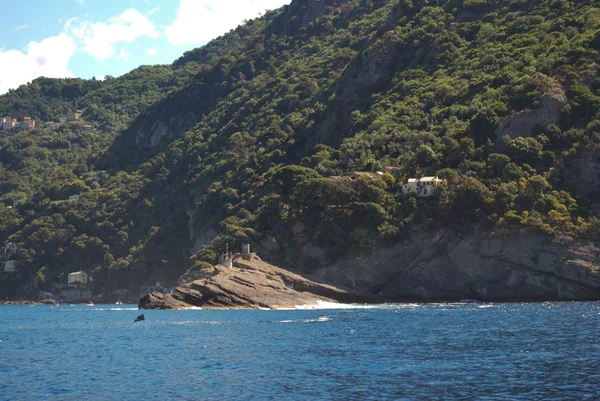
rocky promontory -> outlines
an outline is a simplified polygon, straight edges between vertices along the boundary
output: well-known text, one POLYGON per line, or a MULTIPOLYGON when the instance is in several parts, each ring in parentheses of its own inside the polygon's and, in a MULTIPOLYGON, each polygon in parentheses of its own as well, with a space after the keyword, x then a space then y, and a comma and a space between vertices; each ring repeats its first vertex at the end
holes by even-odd
POLYGON ((251 261, 247 261, 240 258, 234 261, 234 267, 228 267, 220 265, 194 273, 191 277, 192 281, 183 284, 177 288, 174 294, 151 293, 142 298, 139 303, 139 309, 184 309, 192 307, 199 307, 209 309, 254 309, 265 308, 270 309, 291 308, 301 305, 317 305, 320 301, 329 302, 367 302, 374 301, 374 297, 360 297, 353 291, 319 283, 256 259, 251 261))
POLYGON ((233 268, 218 266, 186 277, 173 295, 151 294, 141 299, 139 308, 160 309, 182 309, 194 306, 205 308, 280 308, 315 304, 321 301, 350 303, 359 302, 429 302, 474 299, 482 301, 569 301, 600 300, 600 244, 566 237, 551 239, 547 237, 514 233, 500 237, 481 232, 463 234, 447 229, 424 234, 412 241, 376 251, 367 256, 348 259, 319 268, 308 278, 290 272, 261 261, 236 260, 233 268))

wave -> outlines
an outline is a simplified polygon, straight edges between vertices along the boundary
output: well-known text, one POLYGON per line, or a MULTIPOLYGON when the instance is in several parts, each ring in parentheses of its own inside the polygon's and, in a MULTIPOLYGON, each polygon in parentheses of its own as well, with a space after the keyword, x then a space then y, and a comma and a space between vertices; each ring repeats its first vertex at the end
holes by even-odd
POLYGON ((317 304, 302 305, 298 305, 294 308, 286 309, 283 310, 308 310, 331 309, 375 309, 383 307, 380 305, 354 304, 345 304, 333 302, 321 301, 317 301, 317 304))
POLYGON ((310 323, 323 322, 330 321, 331 319, 331 318, 326 316, 322 316, 316 319, 305 319, 304 322, 306 323, 310 323))

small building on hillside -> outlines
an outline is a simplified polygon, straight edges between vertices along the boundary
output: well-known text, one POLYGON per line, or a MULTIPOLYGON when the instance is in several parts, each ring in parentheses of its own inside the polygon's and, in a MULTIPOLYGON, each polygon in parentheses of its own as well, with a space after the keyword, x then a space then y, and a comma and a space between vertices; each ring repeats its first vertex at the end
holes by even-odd
POLYGON ((256 253, 251 252, 250 249, 250 244, 242 244, 242 252, 240 256, 242 257, 242 259, 249 261, 256 259, 256 253))
POLYGON ((3 251, 4 259, 9 260, 10 260, 14 257, 17 256, 19 248, 18 247, 15 243, 10 242, 6 244, 5 244, 3 248, 3 251))
POLYGON ((7 273, 12 273, 16 272, 18 265, 19 262, 17 261, 12 260, 4 262, 4 272, 7 273))
POLYGON ((43 127, 52 131, 56 131, 60 126, 61 124, 57 122, 53 122, 49 121, 51 122, 45 122, 43 127))
POLYGON ((17 120, 10 117, 4 117, 2 120, 2 129, 5 130, 9 130, 15 127, 16 121, 17 120))
POLYGON ((93 126, 91 125, 83 125, 83 129, 86 131, 91 131, 93 130, 93 126))
POLYGON ((35 127, 35 120, 34 120, 29 117, 24 117, 24 120, 22 124, 23 128, 28 129, 34 129, 35 127))
POLYGON ((397 177, 398 176, 400 172, 400 168, 399 167, 389 166, 385 166, 379 171, 383 173, 388 173, 395 177, 397 177))
POLYGON ((82 196, 80 195, 72 195, 70 196, 69 197, 69 201, 73 201, 77 200, 82 196))
POLYGON ((90 278, 87 273, 86 273, 82 271, 77 271, 79 272, 74 272, 69 274, 68 277, 68 285, 70 286, 74 286, 81 285, 82 282, 84 284, 82 285, 87 285, 90 280, 90 278))
POLYGON ((81 110, 77 110, 75 111, 70 111, 67 116, 67 120, 70 121, 72 121, 79 120, 80 116, 81 116, 82 112, 81 110))
POLYGON ((408 194, 414 191, 420 196, 429 196, 433 194, 437 189, 437 188, 445 183, 445 181, 437 177, 433 177, 429 177, 413 178, 409 178, 408 182, 403 185, 402 190, 402 194, 408 194))
POLYGON ((353 172, 349 175, 352 180, 356 179, 362 176, 372 176, 373 174, 369 172, 353 172))

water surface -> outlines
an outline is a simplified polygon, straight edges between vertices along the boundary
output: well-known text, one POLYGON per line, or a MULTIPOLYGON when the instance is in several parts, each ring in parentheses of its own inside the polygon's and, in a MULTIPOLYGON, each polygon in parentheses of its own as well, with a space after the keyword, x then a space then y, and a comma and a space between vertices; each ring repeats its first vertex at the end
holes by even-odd
POLYGON ((600 400, 600 303, 558 303, 553 304, 408 304, 346 309, 270 311, 145 311, 146 323, 131 323, 140 312, 132 305, 62 306, 0 306, 0 400, 165 400, 494 400, 600 400))

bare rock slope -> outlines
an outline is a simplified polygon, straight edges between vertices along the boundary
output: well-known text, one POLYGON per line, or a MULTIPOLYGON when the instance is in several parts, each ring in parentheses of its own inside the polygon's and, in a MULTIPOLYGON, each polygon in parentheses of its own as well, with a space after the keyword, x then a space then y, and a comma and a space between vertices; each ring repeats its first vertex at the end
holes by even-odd
POLYGON ((441 300, 457 300, 471 298, 487 301, 542 301, 565 300, 600 300, 600 246, 596 243, 565 238, 550 240, 546 237, 515 234, 509 237, 490 238, 485 234, 462 235, 445 229, 433 234, 428 234, 413 242, 378 251, 367 257, 357 258, 320 269, 316 277, 320 281, 349 287, 360 293, 375 295, 388 300, 432 301, 441 300))
POLYGON ((234 267, 230 268, 218 265, 211 270, 206 270, 198 273, 194 280, 179 286, 174 294, 168 295, 157 293, 151 293, 141 299, 139 305, 140 309, 183 309, 193 307, 200 307, 210 309, 250 309, 265 308, 274 309, 316 304, 320 301, 337 302, 349 302, 368 301, 359 298, 350 292, 331 286, 317 283, 301 276, 276 267, 259 260, 249 261, 238 259, 234 262, 234 267))

